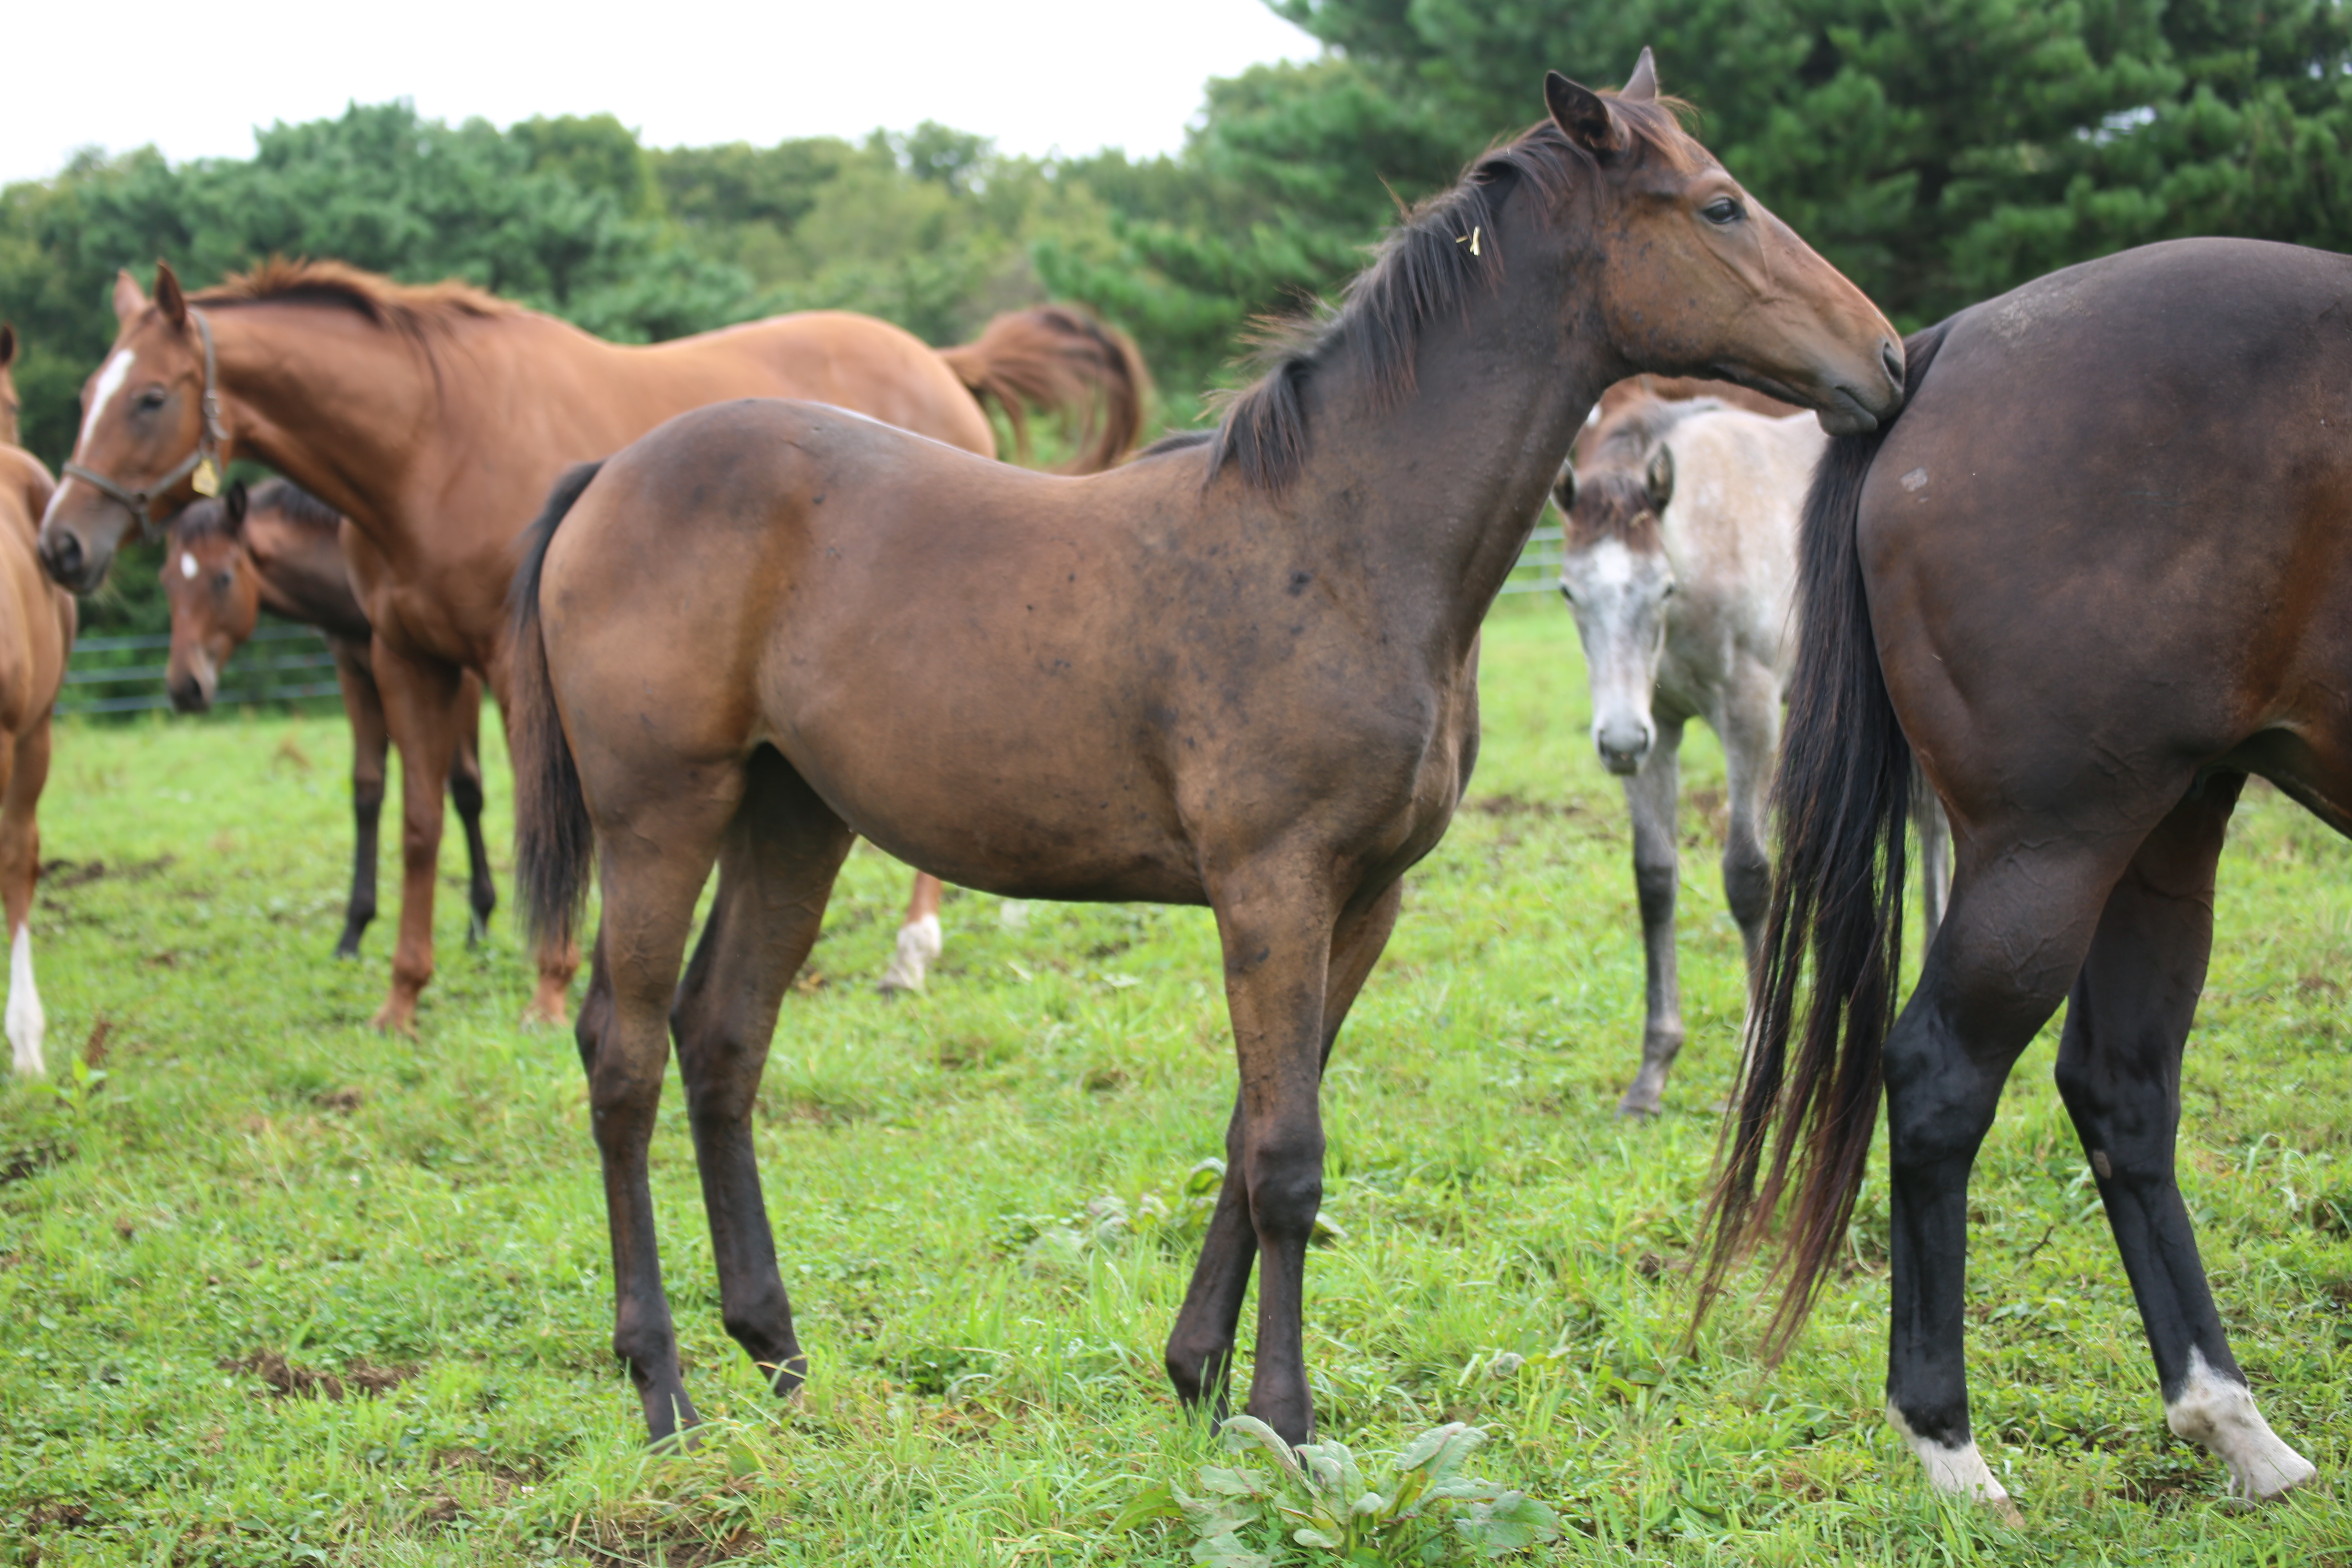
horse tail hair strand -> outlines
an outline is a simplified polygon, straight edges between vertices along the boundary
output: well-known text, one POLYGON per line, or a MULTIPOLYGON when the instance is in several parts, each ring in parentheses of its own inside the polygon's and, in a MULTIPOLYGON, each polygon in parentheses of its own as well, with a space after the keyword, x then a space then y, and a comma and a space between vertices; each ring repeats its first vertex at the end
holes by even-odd
POLYGON ((1025 459, 1029 452, 1028 411, 1034 407, 1064 416, 1076 424, 1079 451, 1060 471, 1080 475, 1105 470, 1124 458, 1141 432, 1151 393, 1150 377, 1138 348, 1126 334, 1070 305, 1050 304, 999 314, 972 343, 938 351, 978 402, 997 404, 1013 427, 1017 455, 1025 459))
MULTIPOLYGON (((1785 1287, 1764 1339, 1768 1360, 1778 1363, 1804 1324, 1852 1217, 1876 1127, 1885 1037, 1894 1021, 1900 977, 1906 843, 1914 759, 1884 682, 1856 536, 1864 486, 1893 420, 1869 434, 1834 438, 1821 458, 1801 513, 1797 609, 1798 638, 1780 768, 1773 786, 1775 869, 1741 1071, 1724 1121, 1699 1247, 1706 1254, 1692 1321, 1695 1334, 1736 1265, 1777 1229, 1779 1249, 1771 1272, 1785 1287), (1809 952, 1813 977, 1801 1006, 1798 997, 1809 952)), ((1949 323, 1918 333, 1906 342, 1906 405, 1932 364, 1949 323)))
POLYGON ((518 899, 536 949, 542 952, 569 945, 583 915, 593 858, 593 831, 579 774, 555 702, 541 626, 540 591, 545 555, 559 525, 604 466, 599 462, 576 465, 556 481, 540 515, 523 533, 521 559, 509 594, 513 764, 516 801, 516 870, 518 899))

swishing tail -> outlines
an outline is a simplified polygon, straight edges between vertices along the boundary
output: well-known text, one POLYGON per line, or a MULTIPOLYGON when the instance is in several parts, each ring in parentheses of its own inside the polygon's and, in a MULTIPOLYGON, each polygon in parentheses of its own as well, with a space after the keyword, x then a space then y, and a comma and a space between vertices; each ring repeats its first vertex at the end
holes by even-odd
POLYGON ((1076 474, 1099 472, 1122 459, 1139 435, 1151 389, 1149 374, 1139 351, 1125 334, 1072 306, 1045 305, 997 315, 972 343, 938 351, 978 401, 997 403, 1012 425, 1019 455, 1025 458, 1029 449, 1027 417, 1031 406, 1072 417, 1077 424, 1080 452, 1062 470, 1076 474))
MULTIPOLYGON (((1895 1016, 1913 757, 1887 693, 1874 638, 1856 536, 1862 489, 1892 422, 1869 434, 1833 438, 1819 462, 1801 520, 1798 607, 1799 642, 1774 795, 1776 850, 1773 883, 1740 1077, 1718 1147, 1716 1183, 1701 1234, 1712 1233, 1694 1321, 1704 1321, 1731 1268, 1769 1232, 1791 1192, 1774 1269, 1787 1288, 1766 1336, 1768 1354, 1777 1361, 1802 1326, 1852 1215, 1875 1128, 1885 1037, 1895 1016), (1788 1060, 1808 950, 1813 973, 1794 1065, 1788 1060)), ((1906 342, 1906 400, 1928 371, 1949 324, 1945 322, 1906 342)))
POLYGON ((569 944, 583 910, 593 857, 593 832, 579 775, 557 711, 542 635, 539 595, 545 553, 560 523, 602 468, 602 462, 576 465, 555 482, 541 513, 522 535, 522 557, 509 593, 512 712, 510 729, 516 801, 516 852, 518 896, 528 929, 540 951, 569 944))

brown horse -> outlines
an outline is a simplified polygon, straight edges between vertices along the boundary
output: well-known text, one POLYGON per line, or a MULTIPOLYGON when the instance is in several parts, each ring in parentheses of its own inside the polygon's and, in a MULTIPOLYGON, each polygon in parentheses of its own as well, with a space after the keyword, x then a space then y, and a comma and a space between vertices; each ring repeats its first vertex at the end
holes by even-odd
MULTIPOLYGON (((463 730, 465 672, 475 671, 501 694, 507 669, 505 601, 520 530, 568 465, 612 452, 673 415, 732 396, 790 395, 826 401, 987 457, 996 450, 983 396, 1016 409, 1024 400, 1084 415, 1091 432, 1078 466, 1098 468, 1122 454, 1139 428, 1147 384, 1139 358, 1124 338, 1067 310, 1048 306, 998 317, 973 345, 940 352, 884 321, 835 311, 782 317, 649 347, 617 346, 457 283, 410 289, 337 264, 271 262, 191 301, 167 266, 159 268, 152 304, 126 275, 116 285, 117 343, 85 389, 83 430, 42 529, 42 556, 55 580, 81 592, 98 585, 121 540, 216 482, 229 447, 263 461, 344 514, 373 549, 352 562, 391 735, 404 759, 402 916, 391 989, 376 1023, 405 1029, 432 972, 432 910, 446 779, 463 730)), ((543 952, 531 1018, 560 1021, 575 954, 543 952)), ((937 900, 919 885, 910 924, 937 900)))
MULTIPOLYGON (((39 1076, 46 1071, 43 1047, 46 1022, 34 973, 29 916, 37 877, 39 840, 36 813, 49 767, 53 709, 75 633, 76 607, 72 596, 47 582, 35 551, 37 523, 53 493, 53 481, 43 465, 11 441, 0 446, 0 906, 5 908, 10 940, 10 978, 4 1021, 17 1076, 39 1076)), ((13 436, 15 400, 5 370, 16 346, 13 331, 0 327, 0 384, 13 436)))
POLYGON ((1867 429, 1899 401, 1901 353, 1890 327, 1857 290, 1741 191, 1655 99, 1647 54, 1622 99, 1549 79, 1552 119, 1490 154, 1401 225, 1334 316, 1296 342, 1213 433, 1176 439, 1121 470, 1079 480, 1015 471, 809 403, 739 402, 678 418, 553 493, 517 588, 518 883, 537 927, 568 936, 594 858, 604 896, 593 983, 578 1026, 608 1195, 618 1299, 616 1336, 657 1436, 692 1419, 659 1272, 646 1157, 674 1026, 730 1331, 784 1391, 803 1373, 758 1181, 749 1117, 783 991, 808 952, 853 833, 962 884, 1019 897, 1207 904, 1216 911, 1241 1077, 1224 1181, 1166 1363, 1184 1400, 1222 1399, 1253 1260, 1264 1261, 1251 1410, 1296 1441, 1313 1426, 1301 1341, 1301 1276, 1321 1186, 1320 1066, 1397 918, 1402 874, 1439 842, 1475 754, 1477 636, 1588 408, 1607 384, 1643 369, 1731 375, 1819 408, 1838 429, 1867 429), (678 975, 697 899, 715 861, 717 899, 692 963, 678 975))
MULTIPOLYGON (((269 479, 250 493, 238 482, 219 499, 197 501, 173 519, 162 578, 172 614, 172 640, 165 684, 177 710, 201 713, 210 709, 226 660, 253 635, 261 610, 320 630, 332 656, 353 744, 352 795, 357 843, 345 925, 333 954, 356 958, 364 931, 375 915, 379 820, 385 790, 389 733, 370 655, 372 630, 352 586, 345 552, 368 548, 337 512, 285 479, 269 479)), ((459 697, 457 747, 447 786, 466 838, 469 860, 469 946, 485 939, 497 894, 480 824, 484 799, 478 749, 480 684, 469 670, 459 697)))
POLYGON ((1802 520, 1799 648, 1780 783, 1780 855, 1751 1039, 1716 1210, 1711 1289, 1767 1226, 1780 1226, 1790 1283, 1774 1327, 1779 1346, 1800 1326, 1834 1257, 1863 1181, 1883 1082, 1889 1119, 1892 1307, 1888 1413, 1940 1489, 2011 1506, 1972 1441, 1963 1349, 1968 1174, 2012 1063, 2063 999, 2069 1004, 2055 1072, 2143 1318, 2171 1431, 2218 1454, 2241 1494, 2268 1497, 2315 1473, 2263 1420, 2219 1319, 2175 1171, 2181 1058, 2210 953, 2216 861, 2246 776, 2263 775, 2339 832, 2352 833, 2352 259, 2319 251, 2242 240, 2180 240, 2068 268, 1965 311, 1913 340, 1910 402, 1887 430, 1832 444, 1802 520), (1896 1018, 1906 800, 1913 757, 1948 808, 1957 844, 1951 901, 1908 1003, 1896 1018), (1815 971, 1800 1035, 1797 992, 1809 952, 1815 971))

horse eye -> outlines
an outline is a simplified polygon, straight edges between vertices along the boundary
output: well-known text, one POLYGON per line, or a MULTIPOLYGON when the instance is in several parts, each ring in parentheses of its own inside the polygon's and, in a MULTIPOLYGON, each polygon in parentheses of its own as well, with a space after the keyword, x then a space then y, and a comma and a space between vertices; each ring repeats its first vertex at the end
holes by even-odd
POLYGON ((141 394, 137 406, 143 411, 149 411, 161 407, 166 400, 166 393, 162 387, 150 387, 141 394))
POLYGON ((231 590, 235 583, 234 573, 227 571, 222 571, 215 575, 214 585, 216 592, 225 594, 231 590))
POLYGON ((1738 201, 1726 195, 1717 199, 1702 209, 1702 215, 1711 222, 1719 225, 1728 225, 1745 216, 1745 208, 1738 201))
POLYGON ((1677 584, 1670 580, 1663 586, 1662 596, 1673 596, 1677 591, 1677 584))

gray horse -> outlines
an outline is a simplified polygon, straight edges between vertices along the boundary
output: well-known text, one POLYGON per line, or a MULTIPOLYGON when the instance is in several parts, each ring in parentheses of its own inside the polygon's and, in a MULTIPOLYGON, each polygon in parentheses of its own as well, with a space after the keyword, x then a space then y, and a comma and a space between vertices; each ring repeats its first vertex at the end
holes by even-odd
MULTIPOLYGON (((1799 510, 1825 437, 1811 414, 1776 418, 1707 398, 1668 402, 1644 394, 1623 400, 1580 442, 1581 466, 1563 466, 1554 493, 1567 523, 1561 589, 1574 613, 1589 666, 1594 744, 1605 766, 1623 779, 1633 827, 1633 857, 1646 955, 1646 1013, 1641 1069, 1618 1107, 1622 1116, 1654 1116, 1683 1039, 1675 937, 1679 749, 1687 721, 1702 718, 1721 738, 1727 772, 1728 825, 1722 863, 1726 896, 1752 968, 1759 946, 1770 880, 1763 822, 1793 643, 1790 621, 1799 510)), ((1932 791, 1916 791, 1930 939, 1948 881, 1948 831, 1932 791)))

